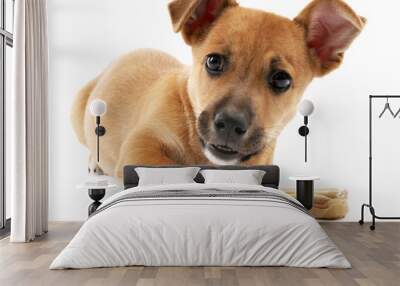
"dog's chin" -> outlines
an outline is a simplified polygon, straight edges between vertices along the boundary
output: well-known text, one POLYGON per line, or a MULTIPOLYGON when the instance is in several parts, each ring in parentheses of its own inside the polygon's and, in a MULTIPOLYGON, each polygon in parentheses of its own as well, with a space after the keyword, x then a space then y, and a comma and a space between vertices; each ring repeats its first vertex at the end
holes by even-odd
POLYGON ((210 144, 206 144, 203 149, 204 154, 209 161, 214 164, 219 165, 235 165, 241 162, 241 156, 239 153, 232 150, 228 150, 223 148, 222 146, 220 147, 210 144))

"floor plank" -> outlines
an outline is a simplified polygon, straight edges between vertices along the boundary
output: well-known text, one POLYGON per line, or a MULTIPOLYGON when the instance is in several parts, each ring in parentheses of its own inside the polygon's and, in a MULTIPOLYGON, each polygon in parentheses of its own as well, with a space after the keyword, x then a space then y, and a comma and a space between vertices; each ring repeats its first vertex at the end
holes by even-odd
POLYGON ((400 222, 380 222, 374 232, 370 231, 367 225, 361 226, 356 223, 341 223, 333 222, 321 224, 330 237, 345 254, 352 264, 353 268, 348 270, 338 269, 313 269, 274 267, 129 267, 75 270, 64 270, 52 271, 48 270, 49 265, 58 253, 63 249, 80 227, 81 223, 77 222, 63 223, 50 223, 50 229, 49 233, 29 244, 10 244, 7 238, 0 241, 0 285, 4 286, 47 285, 67 286, 82 285, 86 286, 97 285, 176 286, 186 285, 201 286, 240 286, 293 285, 316 286, 322 285, 371 286, 391 286, 400 285, 400 222))

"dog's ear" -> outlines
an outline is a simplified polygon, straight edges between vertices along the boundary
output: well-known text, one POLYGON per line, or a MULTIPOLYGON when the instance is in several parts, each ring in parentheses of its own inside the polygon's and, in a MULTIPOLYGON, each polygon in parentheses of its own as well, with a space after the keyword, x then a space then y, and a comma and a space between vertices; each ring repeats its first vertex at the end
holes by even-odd
POLYGON ((309 49, 316 76, 322 76, 335 69, 341 64, 345 51, 362 30, 366 22, 366 19, 357 15, 348 5, 341 0, 314 0, 293 20, 305 28, 307 45, 309 49))
POLYGON ((201 38, 226 7, 237 5, 236 0, 174 0, 168 4, 169 11, 173 26, 175 32, 182 32, 182 35, 186 43, 192 44, 201 38))

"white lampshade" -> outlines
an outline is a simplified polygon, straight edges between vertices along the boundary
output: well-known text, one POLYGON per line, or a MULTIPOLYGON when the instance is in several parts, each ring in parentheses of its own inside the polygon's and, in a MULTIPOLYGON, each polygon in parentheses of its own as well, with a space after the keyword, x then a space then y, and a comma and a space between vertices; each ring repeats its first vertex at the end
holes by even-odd
POLYGON ((105 101, 98 99, 91 101, 89 108, 90 109, 90 113, 94 116, 102 116, 106 113, 107 109, 107 105, 105 101))
POLYGON ((312 101, 306 99, 301 102, 299 106, 299 113, 304 116, 308 116, 312 114, 314 110, 314 105, 312 101))

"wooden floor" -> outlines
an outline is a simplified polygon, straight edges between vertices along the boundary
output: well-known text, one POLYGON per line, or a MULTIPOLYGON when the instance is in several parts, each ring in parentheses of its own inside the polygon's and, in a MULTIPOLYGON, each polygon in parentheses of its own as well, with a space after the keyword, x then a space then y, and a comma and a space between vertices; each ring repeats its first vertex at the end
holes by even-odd
POLYGON ((371 232, 367 225, 361 226, 356 223, 322 223, 323 227, 344 253, 352 264, 354 268, 347 270, 329 269, 308 269, 277 267, 143 267, 108 268, 83 270, 48 270, 48 266, 54 258, 63 248, 80 227, 80 223, 52 223, 48 235, 30 244, 10 244, 7 238, 0 241, 0 286, 37 285, 67 286, 84 285, 132 285, 143 286, 164 285, 168 286, 191 285, 200 285, 204 286, 221 285, 232 286, 291 285, 380 285, 385 286, 400 285, 400 223, 379 223, 375 232, 371 232))

